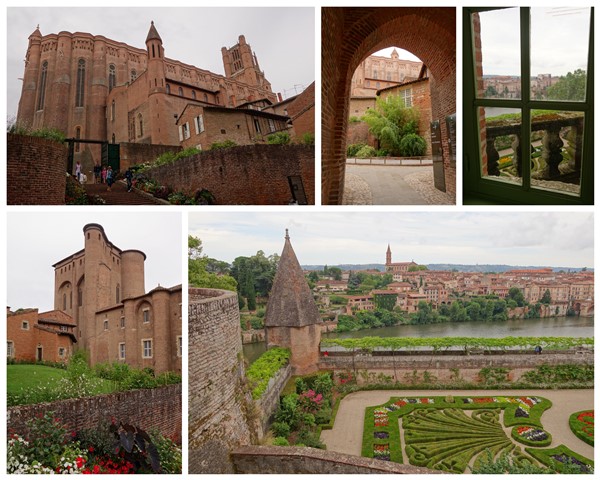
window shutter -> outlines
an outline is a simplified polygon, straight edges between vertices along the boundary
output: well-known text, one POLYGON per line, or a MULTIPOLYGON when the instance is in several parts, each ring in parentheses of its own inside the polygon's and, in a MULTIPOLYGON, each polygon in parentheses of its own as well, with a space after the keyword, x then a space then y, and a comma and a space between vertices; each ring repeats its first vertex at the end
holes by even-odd
POLYGON ((199 117, 195 117, 194 120, 196 136, 197 135, 200 133, 199 130, 199 117))
POLYGON ((183 141, 183 127, 181 126, 179 126, 179 140, 182 141, 183 141))

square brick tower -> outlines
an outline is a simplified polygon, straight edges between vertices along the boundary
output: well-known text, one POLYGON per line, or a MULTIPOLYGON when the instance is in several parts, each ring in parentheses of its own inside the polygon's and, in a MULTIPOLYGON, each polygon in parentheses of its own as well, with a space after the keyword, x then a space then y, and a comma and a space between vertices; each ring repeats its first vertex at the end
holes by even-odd
POLYGON ((277 346, 291 349, 291 363, 293 375, 303 375, 315 372, 317 368, 321 330, 319 325, 321 321, 319 311, 291 244, 289 235, 286 228, 285 243, 268 301, 265 317, 265 324, 267 348, 277 346))

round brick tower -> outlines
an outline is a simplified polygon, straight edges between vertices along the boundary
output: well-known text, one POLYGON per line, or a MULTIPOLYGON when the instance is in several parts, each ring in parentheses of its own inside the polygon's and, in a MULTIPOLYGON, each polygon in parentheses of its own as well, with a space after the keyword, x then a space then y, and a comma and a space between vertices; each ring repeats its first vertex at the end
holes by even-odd
POLYGON ((122 299, 145 295, 144 264, 146 256, 142 251, 136 250, 126 250, 121 252, 121 285, 122 299))
POLYGON ((36 108, 36 98, 37 84, 39 76, 40 62, 40 49, 42 36, 38 26, 35 30, 29 37, 29 43, 25 63, 25 67, 22 92, 19 104, 17 123, 33 127, 34 115, 36 108))

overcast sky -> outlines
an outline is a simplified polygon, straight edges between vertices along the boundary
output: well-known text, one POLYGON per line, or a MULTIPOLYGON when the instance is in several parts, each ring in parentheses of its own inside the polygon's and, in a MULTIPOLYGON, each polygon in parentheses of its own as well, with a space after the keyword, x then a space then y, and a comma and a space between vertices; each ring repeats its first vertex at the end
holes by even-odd
MULTIPOLYGON (((550 73, 554 76, 564 75, 579 68, 587 71, 587 62, 589 34, 590 7, 580 8, 567 7, 563 8, 531 8, 531 73, 533 77, 539 74, 550 73)), ((519 7, 480 12, 483 61, 483 74, 488 75, 509 75, 520 76, 519 7)))
POLYGON ((300 93, 300 85, 307 86, 314 81, 315 47, 314 8, 268 8, 264 7, 242 8, 237 7, 219 8, 131 8, 121 7, 99 8, 16 8, 7 9, 7 30, 9 42, 7 50, 8 116, 16 115, 21 90, 25 56, 28 44, 28 38, 38 24, 42 35, 64 31, 73 32, 77 31, 100 35, 145 50, 145 41, 152 19, 161 37, 167 58, 176 60, 220 74, 224 74, 221 52, 221 47, 231 47, 237 43, 239 35, 244 35, 257 57, 259 65, 272 85, 272 90, 290 96, 300 93))
POLYGON ((400 59, 409 60, 414 61, 421 62, 421 60, 409 51, 402 49, 398 47, 389 47, 382 50, 376 52, 372 55, 387 57, 391 58, 391 54, 395 48, 397 52, 400 59))
POLYGON ((97 223, 103 226, 109 241, 122 250, 134 249, 143 251, 147 257, 145 263, 145 286, 147 292, 158 286, 171 287, 182 283, 182 261, 181 214, 177 213, 71 213, 39 213, 22 212, 8 214, 7 256, 7 304, 13 311, 19 308, 39 308, 40 312, 52 310, 54 297, 54 270, 52 265, 84 248, 83 227, 89 223, 97 223))
POLYGON ((593 267, 593 213, 471 213, 407 213, 385 212, 357 213, 348 211, 308 213, 291 210, 290 213, 192 213, 189 217, 189 229, 191 234, 202 239, 205 255, 229 262, 239 256, 250 256, 262 249, 266 254, 281 253, 284 243, 285 229, 289 228, 292 244, 301 264, 308 264, 384 263, 388 242, 395 262, 414 261, 420 264, 440 263, 528 265, 566 267, 593 267))

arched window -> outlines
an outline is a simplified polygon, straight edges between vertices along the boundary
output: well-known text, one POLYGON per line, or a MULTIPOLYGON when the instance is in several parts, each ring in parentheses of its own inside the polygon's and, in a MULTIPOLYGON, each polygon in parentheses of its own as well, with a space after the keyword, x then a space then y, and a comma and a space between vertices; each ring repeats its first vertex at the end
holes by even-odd
POLYGON ((66 292, 65 294, 64 292, 63 297, 63 310, 66 310, 67 308, 66 292))
POLYGON ((155 53, 155 47, 153 43, 152 48, 152 57, 154 58, 156 56, 155 53))
POLYGON ((142 137, 143 135, 143 121, 142 114, 140 113, 138 114, 139 132, 139 136, 142 137))
POLYGON ((44 110, 45 94, 46 82, 47 74, 48 62, 44 61, 42 65, 39 88, 39 93, 37 110, 44 110))
POLYGON ((208 102, 208 96, 205 92, 204 94, 204 101, 207 102, 208 102))
POLYGON ((112 143, 115 144, 116 142, 116 138, 114 132, 112 135, 112 143))
POLYGON ((120 284, 117 284, 116 289, 116 303, 120 303, 120 284))
POLYGON ((192 98, 195 99, 196 99, 196 94, 195 90, 192 90, 192 98))
POLYGON ((171 93, 170 88, 170 84, 167 83, 166 88, 166 93, 169 94, 171 93))
POLYGON ((77 79, 76 88, 76 100, 75 107, 83 107, 84 103, 84 98, 85 88, 84 90, 85 82, 85 60, 80 59, 78 63, 77 79))
POLYGON ((115 104, 115 100, 112 100, 111 107, 111 121, 114 121, 115 119, 115 110, 116 106, 115 104))
POLYGON ((109 91, 111 91, 116 85, 116 68, 114 64, 110 64, 109 67, 109 91))
POLYGON ((179 96, 183 96, 183 90, 181 86, 180 88, 179 86, 178 91, 179 96))
POLYGON ((137 77, 137 73, 135 69, 134 69, 132 70, 131 71, 131 82, 133 82, 137 77))
MULTIPOLYGON (((76 127, 75 137, 76 139, 80 139, 81 137, 81 127, 77 126, 79 127, 76 127)), ((80 143, 76 143, 75 146, 75 151, 78 152, 80 151, 80 143)))

